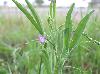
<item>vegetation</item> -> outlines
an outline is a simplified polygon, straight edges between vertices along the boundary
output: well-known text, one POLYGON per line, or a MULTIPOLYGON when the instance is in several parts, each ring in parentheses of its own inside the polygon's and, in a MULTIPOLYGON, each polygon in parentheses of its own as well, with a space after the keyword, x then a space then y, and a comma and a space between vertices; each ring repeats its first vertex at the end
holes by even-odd
MULTIPOLYGON (((25 0, 30 11, 30 12, 25 9, 21 4, 14 0, 12 0, 17 6, 26 16, 29 19, 27 20, 24 15, 23 17, 19 19, 14 15, 11 22, 14 24, 16 23, 17 25, 20 24, 21 31, 19 31, 17 27, 13 25, 16 30, 14 30, 8 29, 15 32, 12 33, 6 32, 6 35, 3 37, 1 37, 0 50, 0 73, 3 74, 67 74, 99 74, 100 72, 100 59, 99 61, 100 55, 100 41, 99 43, 100 38, 100 34, 99 27, 100 27, 99 22, 99 17, 95 17, 93 14, 90 20, 90 18, 91 14, 95 11, 92 11, 85 15, 86 16, 82 18, 78 24, 79 25, 75 25, 78 23, 74 23, 74 20, 76 19, 72 19, 72 14, 74 7, 75 3, 74 5, 73 3, 66 15, 66 18, 63 25, 57 25, 57 23, 60 23, 58 19, 56 22, 57 13, 56 15, 56 1, 51 1, 50 6, 49 16, 47 20, 48 23, 45 23, 41 21, 44 20, 39 18, 38 14, 34 8, 28 1, 29 0, 25 0), (22 23, 23 23, 25 27, 23 27, 22 23), (99 34, 94 34, 97 33, 99 34)), ((6 19, 2 19, 0 20, 1 24, 7 23, 5 24, 7 24, 6 27, 11 28, 7 25, 10 25, 9 21, 10 19, 7 21, 6 19)), ((3 26, 2 24, 1 27, 3 26)))

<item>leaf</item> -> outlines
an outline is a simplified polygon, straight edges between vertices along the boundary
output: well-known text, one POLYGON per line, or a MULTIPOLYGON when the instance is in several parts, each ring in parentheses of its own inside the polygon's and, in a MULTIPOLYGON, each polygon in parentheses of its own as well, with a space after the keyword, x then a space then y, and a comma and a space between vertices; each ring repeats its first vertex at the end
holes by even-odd
POLYGON ((49 58, 49 57, 48 53, 44 50, 42 50, 42 54, 41 55, 45 68, 47 72, 47 74, 52 74, 51 69, 49 58))
POLYGON ((27 4, 29 8, 33 15, 33 16, 35 19, 38 25, 37 26, 39 27, 39 31, 40 29, 42 36, 43 34, 43 30, 41 26, 42 23, 36 11, 33 7, 31 3, 27 0, 24 1, 27 3, 27 4))
POLYGON ((40 27, 37 23, 36 21, 27 10, 28 9, 26 9, 19 3, 15 0, 12 0, 16 5, 26 16, 35 27, 39 32, 40 34, 44 34, 43 33, 40 28, 40 27))
POLYGON ((92 11, 84 17, 80 22, 76 30, 75 31, 74 35, 70 44, 70 49, 75 48, 78 44, 81 36, 85 28, 90 16, 94 11, 92 11))
POLYGON ((52 19, 53 15, 52 16, 53 13, 53 8, 52 10, 53 5, 52 7, 52 1, 50 4, 50 16, 52 19))
POLYGON ((53 18, 55 18, 56 14, 56 0, 54 0, 53 3, 53 18))
POLYGON ((69 44, 71 36, 72 28, 72 24, 71 15, 75 4, 73 3, 68 12, 66 18, 65 24, 64 37, 64 49, 67 49, 68 51, 69 45, 69 44))
POLYGON ((54 1, 51 1, 50 6, 50 16, 53 20, 55 18, 56 14, 56 0, 52 0, 54 1))

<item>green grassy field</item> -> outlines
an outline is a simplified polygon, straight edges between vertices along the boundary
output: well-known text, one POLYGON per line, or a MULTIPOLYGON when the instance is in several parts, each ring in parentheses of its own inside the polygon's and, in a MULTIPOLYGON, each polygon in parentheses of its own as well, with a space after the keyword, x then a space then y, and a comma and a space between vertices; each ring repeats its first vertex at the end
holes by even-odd
MULTIPOLYGON (((35 28, 25 16, 24 16, 20 11, 15 14, 12 13, 0 14, 0 74, 37 74, 38 66, 37 64, 40 62, 40 57, 38 56, 40 53, 40 49, 44 49, 41 44, 40 44, 36 41, 31 41, 36 39, 38 34, 37 30, 35 28), (12 73, 9 72, 11 71, 12 73), (33 70, 34 68, 34 72, 33 70), (17 49, 18 48, 20 49, 17 49)), ((65 64, 67 66, 64 68, 65 74, 100 74, 100 44, 98 44, 93 41, 94 40, 100 41, 100 19, 99 14, 94 13, 87 24, 86 28, 84 32, 90 37, 94 39, 91 41, 85 36, 82 36, 78 47, 74 49, 72 53, 68 57, 68 59, 65 64)), ((42 19, 43 24, 42 27, 45 28, 45 33, 46 31, 49 36, 48 28, 49 29, 47 20, 48 18, 48 9, 42 8, 37 8, 37 10, 41 19, 42 19)), ((57 13, 56 20, 57 28, 64 24, 65 20, 66 12, 65 8, 62 10, 58 10, 57 13)), ((78 12, 73 13, 73 17, 72 15, 73 21, 73 30, 75 30, 80 19, 81 18, 85 15, 85 13, 81 14, 80 10, 77 10, 80 12, 76 13, 78 12)), ((58 44, 55 42, 60 41, 62 42, 63 41, 58 39, 58 41, 54 36, 53 40, 51 39, 54 42, 52 43, 58 44)), ((62 45, 60 42, 57 47, 59 50, 62 46, 62 45)), ((52 47, 49 43, 48 46, 48 51, 51 52, 50 48, 52 47)), ((58 34, 61 33, 62 33, 59 29, 57 32, 58 34)), ((50 35, 54 35, 56 34, 52 34, 50 35)), ((7 10, 9 10, 8 8, 7 10)), ((46 72, 44 73, 46 74, 46 72)))

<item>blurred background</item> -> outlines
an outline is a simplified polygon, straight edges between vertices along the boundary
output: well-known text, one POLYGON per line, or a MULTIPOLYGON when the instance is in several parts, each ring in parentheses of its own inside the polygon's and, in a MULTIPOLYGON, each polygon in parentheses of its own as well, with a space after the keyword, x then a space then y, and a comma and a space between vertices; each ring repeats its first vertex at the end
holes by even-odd
MULTIPOLYGON (((16 43, 18 43, 22 41, 23 43, 23 39, 25 42, 25 40, 30 39, 33 37, 35 28, 33 31, 32 25, 29 24, 31 24, 23 14, 15 5, 12 1, 13 0, 0 0, 0 40, 1 40, 0 42, 9 43, 6 45, 11 45, 16 46, 16 43)), ((74 11, 73 16, 72 16, 74 20, 73 21, 77 23, 79 22, 80 18, 84 17, 82 16, 84 15, 88 12, 92 10, 96 10, 95 11, 93 19, 97 18, 96 22, 97 21, 99 17, 100 1, 100 0, 57 0, 57 23, 58 25, 62 25, 64 23, 65 19, 66 13, 72 3, 75 3, 75 7, 74 11), (58 18, 61 16, 62 16, 62 18, 58 18)), ((42 20, 46 27, 47 22, 47 19, 49 15, 49 8, 50 0, 29 0, 33 5, 36 9, 36 10, 41 18, 42 18, 42 20)), ((24 0, 16 0, 19 2, 25 7, 27 8, 27 7, 24 0)))
MULTIPOLYGON (((28 41, 32 40, 37 33, 35 28, 33 26, 25 16, 15 5, 12 1, 13 0, 0 0, 0 62, 5 56, 10 52, 8 52, 11 47, 11 49, 21 47, 21 48, 25 47, 24 43, 28 41)), ((100 41, 100 13, 100 0, 57 0, 57 11, 56 22, 58 26, 62 25, 64 23, 65 19, 66 13, 72 3, 76 3, 72 18, 73 19, 73 23, 74 25, 73 29, 75 29, 81 18, 87 13, 92 10, 96 10, 95 11, 88 23, 85 31, 88 35, 90 37, 96 40, 100 41)), ((73 65, 77 66, 81 64, 83 64, 82 65, 86 71, 89 70, 93 70, 93 74, 100 74, 100 45, 94 44, 93 42, 89 42, 89 41, 83 38, 81 41, 81 44, 79 48, 72 53, 76 53, 72 55, 71 56, 70 62, 71 60, 70 64, 75 64, 73 65)), ((29 0, 32 4, 36 10, 42 20, 43 24, 43 27, 46 27, 47 25, 47 21, 49 14, 49 8, 50 0, 29 0)), ((25 7, 27 8, 27 7, 24 0, 16 0, 19 2, 25 7)), ((92 74, 90 73, 85 73, 88 74, 92 74)))

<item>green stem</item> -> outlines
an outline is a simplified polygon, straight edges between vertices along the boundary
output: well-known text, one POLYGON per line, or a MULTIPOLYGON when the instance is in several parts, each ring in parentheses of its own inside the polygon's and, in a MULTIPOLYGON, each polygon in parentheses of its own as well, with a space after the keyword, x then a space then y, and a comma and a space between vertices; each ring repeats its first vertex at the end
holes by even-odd
POLYGON ((41 74, 41 69, 42 61, 42 57, 41 57, 39 69, 39 74, 41 74))
POLYGON ((48 39, 46 39, 53 47, 56 52, 55 44, 54 44, 48 39))
POLYGON ((100 42, 96 40, 94 40, 85 33, 81 34, 83 35, 89 40, 98 45, 100 45, 100 42))

